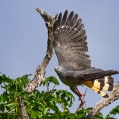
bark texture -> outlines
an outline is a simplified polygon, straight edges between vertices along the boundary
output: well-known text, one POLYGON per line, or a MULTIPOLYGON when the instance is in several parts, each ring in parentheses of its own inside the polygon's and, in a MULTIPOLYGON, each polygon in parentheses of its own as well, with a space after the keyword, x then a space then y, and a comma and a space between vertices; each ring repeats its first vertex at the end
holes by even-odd
MULTIPOLYGON (((48 36, 47 45, 47 49, 46 54, 42 62, 36 69, 35 74, 33 80, 29 83, 27 85, 25 89, 25 91, 30 92, 31 92, 36 88, 42 84, 45 79, 45 72, 46 72, 45 70, 53 54, 53 38, 54 40, 53 33, 53 26, 56 19, 58 15, 52 16, 47 13, 44 11, 38 8, 36 8, 37 12, 40 13, 40 14, 44 20, 48 31, 48 36)), ((26 106, 25 106, 23 101, 20 97, 19 99, 20 107, 21 118, 24 119, 30 119, 29 116, 26 111, 26 106)))
POLYGON ((38 8, 35 9, 40 13, 40 14, 44 20, 47 28, 48 30, 48 36, 47 45, 47 49, 46 54, 42 62, 37 68, 35 72, 35 74, 33 80, 29 83, 25 89, 27 92, 31 92, 37 87, 41 85, 45 79, 45 71, 46 67, 48 64, 53 54, 53 38, 54 40, 53 33, 53 26, 55 21, 57 17, 57 15, 53 16, 52 16, 48 14, 44 11, 38 8))

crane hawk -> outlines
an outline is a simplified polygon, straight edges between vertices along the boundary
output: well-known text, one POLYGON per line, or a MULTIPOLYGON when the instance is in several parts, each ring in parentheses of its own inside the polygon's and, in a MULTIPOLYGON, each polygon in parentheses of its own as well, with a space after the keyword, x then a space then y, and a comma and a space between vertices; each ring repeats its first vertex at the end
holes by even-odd
POLYGON ((81 99, 82 95, 77 88, 78 85, 83 85, 83 84, 90 88, 94 91, 100 94, 101 96, 105 97, 109 96, 104 92, 102 90, 112 91, 113 87, 114 80, 111 76, 111 75, 116 74, 118 74, 119 72, 114 70, 107 70, 107 71, 93 67, 91 67, 91 61, 86 53, 88 50, 87 44, 86 40, 87 40, 86 32, 84 29, 84 24, 80 23, 82 22, 82 19, 80 17, 78 20, 78 15, 73 13, 73 11, 68 15, 68 11, 66 10, 62 18, 62 13, 60 13, 57 20, 55 21, 53 29, 53 33, 54 37, 53 46, 58 59, 59 66, 54 68, 56 69, 55 70, 60 79, 64 84, 68 85, 73 92, 81 99))

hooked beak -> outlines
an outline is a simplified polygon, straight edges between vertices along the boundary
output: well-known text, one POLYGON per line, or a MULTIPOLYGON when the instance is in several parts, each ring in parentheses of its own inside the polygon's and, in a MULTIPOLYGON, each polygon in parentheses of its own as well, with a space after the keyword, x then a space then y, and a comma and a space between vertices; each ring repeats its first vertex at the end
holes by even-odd
POLYGON ((56 70, 58 67, 53 68, 56 70))
POLYGON ((57 67, 54 68, 56 73, 58 71, 58 67, 57 67))
POLYGON ((54 68, 56 72, 57 68, 57 67, 54 68))

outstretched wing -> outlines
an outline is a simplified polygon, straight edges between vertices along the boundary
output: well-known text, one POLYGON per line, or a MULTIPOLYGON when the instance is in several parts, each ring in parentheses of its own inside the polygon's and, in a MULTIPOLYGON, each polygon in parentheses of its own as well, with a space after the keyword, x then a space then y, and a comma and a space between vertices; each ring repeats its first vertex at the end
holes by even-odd
POLYGON ((84 70, 88 68, 90 68, 90 62, 89 55, 86 54, 86 53, 88 50, 86 39, 87 39, 86 32, 84 29, 84 25, 82 23, 81 25, 82 19, 78 19, 78 15, 76 13, 75 16, 73 11, 68 15, 68 11, 66 10, 62 19, 62 13, 60 13, 57 20, 55 21, 53 30, 54 32, 54 40, 53 45, 58 59, 59 65, 62 65, 67 64, 69 69, 70 70, 74 71, 79 70, 84 70))

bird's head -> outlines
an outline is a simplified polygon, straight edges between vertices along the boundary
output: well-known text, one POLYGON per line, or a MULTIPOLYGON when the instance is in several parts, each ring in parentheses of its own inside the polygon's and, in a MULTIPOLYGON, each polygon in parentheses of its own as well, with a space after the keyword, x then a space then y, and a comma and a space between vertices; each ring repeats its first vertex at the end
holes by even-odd
POLYGON ((55 67, 55 71, 60 78, 63 77, 65 77, 66 70, 63 66, 59 65, 60 66, 55 67))
POLYGON ((56 67, 55 68, 55 72, 59 74, 60 73, 66 73, 64 72, 68 71, 68 67, 65 63, 65 65, 60 65, 56 67))

